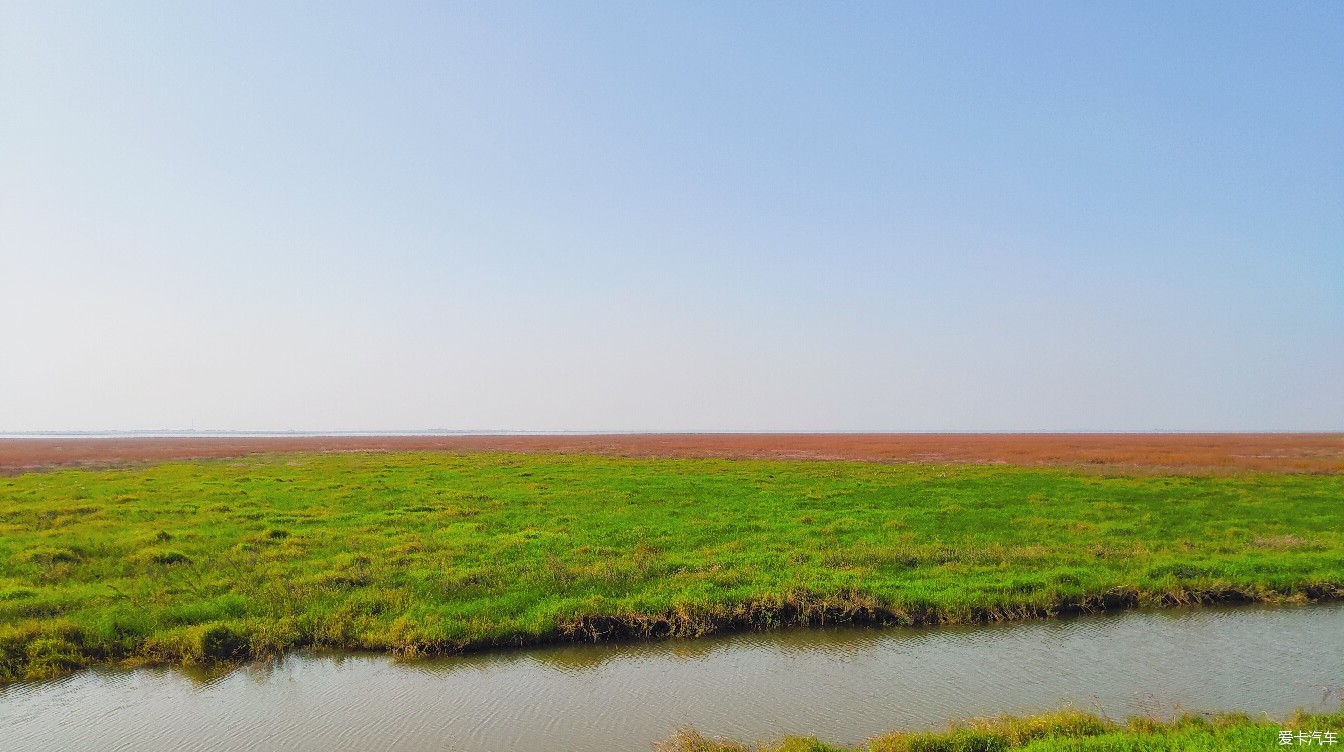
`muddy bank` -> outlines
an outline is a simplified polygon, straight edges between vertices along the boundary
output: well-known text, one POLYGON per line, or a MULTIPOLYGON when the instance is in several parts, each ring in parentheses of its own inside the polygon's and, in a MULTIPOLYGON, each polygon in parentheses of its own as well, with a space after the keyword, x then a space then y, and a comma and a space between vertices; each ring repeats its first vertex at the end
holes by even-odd
POLYGON ((1047 605, 1017 604, 955 608, 890 606, 863 595, 829 598, 798 594, 779 599, 761 599, 716 611, 688 611, 659 614, 581 616, 546 635, 492 643, 414 643, 390 648, 392 653, 403 656, 464 654, 506 647, 532 647, 591 642, 683 639, 800 627, 814 628, 864 626, 891 627, 926 627, 982 625, 1115 612, 1141 608, 1328 603, 1344 600, 1344 583, 1321 583, 1285 590, 1261 588, 1178 589, 1162 592, 1142 592, 1133 588, 1122 588, 1047 605))
POLYGON ((1339 602, 1344 599, 1344 583, 1326 582, 1288 589, 1257 588, 1179 589, 1150 593, 1127 587, 1046 605, 1016 604, 954 608, 887 605, 863 594, 829 597, 798 593, 760 599, 715 609, 702 608, 655 614, 580 615, 551 631, 464 642, 427 641, 410 632, 398 641, 369 643, 358 639, 334 640, 299 631, 240 632, 221 625, 207 626, 184 644, 171 644, 151 639, 133 653, 109 649, 73 625, 61 624, 54 632, 37 624, 0 633, 0 688, 17 679, 53 678, 90 666, 117 664, 128 666, 221 666, 282 657, 292 651, 310 649, 385 652, 400 658, 457 656, 520 648, 538 648, 589 643, 633 643, 769 632, 794 627, 961 627, 1118 612, 1143 608, 1167 609, 1182 606, 1277 605, 1339 602))

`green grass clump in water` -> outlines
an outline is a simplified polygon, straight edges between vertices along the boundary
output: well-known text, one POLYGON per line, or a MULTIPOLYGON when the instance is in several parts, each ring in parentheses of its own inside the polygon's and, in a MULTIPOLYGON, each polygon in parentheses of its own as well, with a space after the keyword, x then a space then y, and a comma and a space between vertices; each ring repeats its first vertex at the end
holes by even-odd
MULTIPOLYGON (((1298 713, 1286 723, 1258 720, 1239 714, 1206 717, 1189 715, 1167 723, 1136 718, 1123 725, 1087 713, 1064 711, 1026 718, 1001 718, 954 725, 947 732, 895 733, 882 736, 856 748, 854 752, 997 752, 1016 749, 1027 752, 1210 752, 1278 749, 1281 731, 1332 732, 1344 739, 1344 712, 1329 714, 1298 713)), ((811 738, 788 738, 776 745, 754 746, 708 738, 692 730, 685 730, 658 746, 659 752, 846 752, 846 748, 832 746, 811 738)))
POLYGON ((303 645, 425 653, 553 640, 701 634, 717 630, 852 621, 943 623, 1012 618, 1097 607, 1234 599, 1274 600, 1336 597, 1344 591, 1344 475, 1111 476, 1056 469, 814 462, 628 459, 584 456, 399 453, 272 456, 239 460, 169 463, 139 469, 34 473, 0 479, 0 680, 53 676, 91 662, 121 660, 197 663, 270 655, 303 645))

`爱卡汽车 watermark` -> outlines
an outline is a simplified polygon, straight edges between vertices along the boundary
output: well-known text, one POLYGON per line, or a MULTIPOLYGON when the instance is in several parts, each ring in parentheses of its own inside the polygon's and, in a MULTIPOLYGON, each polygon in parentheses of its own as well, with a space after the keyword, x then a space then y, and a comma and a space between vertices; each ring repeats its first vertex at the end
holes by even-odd
POLYGON ((1282 746, 1305 745, 1334 745, 1338 743, 1338 733, 1331 731, 1304 731, 1280 730, 1278 736, 1278 744, 1282 746))

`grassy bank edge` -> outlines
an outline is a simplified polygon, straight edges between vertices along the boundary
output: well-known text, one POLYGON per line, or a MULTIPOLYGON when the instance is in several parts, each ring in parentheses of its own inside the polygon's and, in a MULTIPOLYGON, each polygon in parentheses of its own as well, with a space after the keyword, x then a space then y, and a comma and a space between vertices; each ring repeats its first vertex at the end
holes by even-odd
POLYGON ((827 626, 895 626, 914 627, 997 623, 1119 611, 1127 609, 1247 604, 1290 605, 1344 600, 1344 582, 1322 582, 1277 589, 1261 587, 1225 587, 1147 592, 1129 587, 1067 600, 1047 607, 1028 604, 953 608, 893 606, 859 593, 825 596, 801 592, 763 598, 718 609, 693 608, 657 614, 581 615, 540 634, 517 634, 504 639, 452 642, 420 639, 411 628, 394 641, 369 642, 358 638, 336 641, 301 632, 294 623, 249 619, 209 623, 146 638, 132 652, 89 640, 86 631, 74 622, 32 620, 12 625, 0 625, 0 686, 13 682, 51 679, 94 665, 158 665, 219 666, 275 658, 293 650, 310 648, 383 652, 405 659, 554 644, 666 639, 689 639, 713 635, 796 627, 823 628, 827 626))
POLYGON ((856 752, 995 752, 1018 749, 1048 752, 1059 750, 1124 750, 1128 751, 1167 750, 1261 750, 1280 747, 1280 732, 1333 733, 1344 738, 1344 710, 1333 713, 1311 713, 1300 710, 1283 722, 1254 719, 1246 714, 1184 715, 1167 722, 1146 718, 1132 718, 1123 723, 1076 710, 1070 709, 1035 716, 980 719, 952 724, 946 732, 897 732, 881 735, 853 749, 829 745, 814 738, 788 737, 773 745, 753 746, 733 741, 710 738, 693 729, 684 729, 656 746, 657 752, 856 752))

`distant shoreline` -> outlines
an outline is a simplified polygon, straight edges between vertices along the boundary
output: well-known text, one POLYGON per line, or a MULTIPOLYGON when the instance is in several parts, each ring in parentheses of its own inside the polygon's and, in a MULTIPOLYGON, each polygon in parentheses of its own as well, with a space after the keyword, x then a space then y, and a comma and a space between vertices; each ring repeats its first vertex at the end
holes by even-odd
POLYGON ((302 430, 129 429, 115 430, 0 431, 0 439, 73 438, 235 438, 300 437, 404 437, 457 436, 804 436, 880 436, 903 437, 934 436, 1281 436, 1344 436, 1344 430, 1237 430, 1233 431, 1157 429, 1149 430, 974 430, 912 430, 904 431, 852 430, 800 431, 788 430, 561 430, 475 429, 352 430, 302 430))
POLYGON ((196 460, 278 453, 366 452, 503 452, 529 454, 579 454, 649 458, 701 458, 1015 465, 1027 467, 1075 467, 1105 471, 1181 472, 1236 471, 1344 473, 1344 433, 843 433, 509 433, 501 432, 417 433, 213 433, 193 433, 0 435, 0 474, 64 467, 111 467, 179 460, 196 460))

